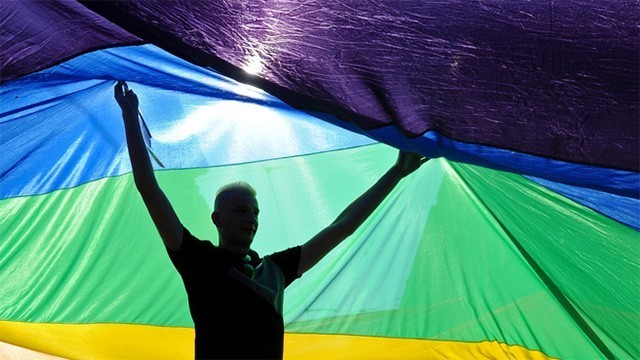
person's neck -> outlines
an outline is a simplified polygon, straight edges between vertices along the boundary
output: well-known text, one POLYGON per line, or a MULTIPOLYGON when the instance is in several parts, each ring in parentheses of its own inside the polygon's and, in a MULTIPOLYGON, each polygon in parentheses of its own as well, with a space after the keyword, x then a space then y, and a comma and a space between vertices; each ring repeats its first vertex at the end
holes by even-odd
POLYGON ((221 241, 219 247, 222 249, 230 251, 238 254, 242 256, 246 256, 249 252, 250 251, 250 247, 240 246, 232 246, 227 243, 228 242, 221 241))

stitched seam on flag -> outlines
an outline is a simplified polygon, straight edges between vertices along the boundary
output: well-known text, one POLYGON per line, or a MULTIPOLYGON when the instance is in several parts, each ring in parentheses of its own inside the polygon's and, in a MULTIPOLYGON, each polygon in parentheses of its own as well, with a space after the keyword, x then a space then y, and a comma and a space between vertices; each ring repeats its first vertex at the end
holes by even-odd
MULTIPOLYGON (((182 171, 206 169, 211 169, 244 165, 273 161, 284 160, 299 157, 309 156, 341 151, 353 150, 370 146, 383 145, 385 144, 377 142, 377 143, 358 145, 336 149, 324 150, 302 154, 278 157, 269 159, 248 161, 230 164, 224 164, 207 166, 159 169, 154 169, 154 173, 161 173, 167 171, 182 171)), ((71 190, 81 187, 94 182, 120 178, 131 175, 133 171, 129 171, 122 174, 110 175, 88 181, 67 187, 64 187, 44 192, 39 193, 17 195, 4 198, 0 198, 0 203, 5 200, 33 197, 51 194, 58 191, 71 190)))

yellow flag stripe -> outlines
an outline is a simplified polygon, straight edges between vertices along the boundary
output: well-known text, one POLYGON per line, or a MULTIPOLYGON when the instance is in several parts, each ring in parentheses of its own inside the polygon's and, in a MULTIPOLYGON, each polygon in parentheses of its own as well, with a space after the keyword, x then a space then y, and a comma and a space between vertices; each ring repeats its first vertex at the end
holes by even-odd
POLYGON ((0 321, 0 341, 36 351, 61 357, 79 359, 193 359, 194 350, 193 345, 194 334, 192 328, 167 327, 127 324, 61 324, 16 322, 0 321))
MULTIPOLYGON (((11 353, 19 353, 15 347, 21 348, 34 359, 51 359, 46 355, 51 355, 65 358, 96 359, 193 359, 193 329, 189 328, 126 324, 59 324, 0 321, 0 345, 4 342, 12 346, 0 346, 0 359, 10 358, 11 353)), ((552 359, 539 351, 529 350, 521 346, 504 344, 496 341, 468 342, 391 338, 330 334, 314 334, 286 333, 285 338, 285 358, 289 360, 296 359, 386 359, 391 358, 414 359, 466 359, 473 358, 546 360, 552 359)))
POLYGON ((529 350, 521 346, 504 344, 496 341, 470 342, 414 339, 370 337, 368 336, 305 334, 287 333, 285 337, 285 359, 333 359, 457 359, 464 360, 482 358, 501 360, 547 360, 552 358, 539 351, 529 350))

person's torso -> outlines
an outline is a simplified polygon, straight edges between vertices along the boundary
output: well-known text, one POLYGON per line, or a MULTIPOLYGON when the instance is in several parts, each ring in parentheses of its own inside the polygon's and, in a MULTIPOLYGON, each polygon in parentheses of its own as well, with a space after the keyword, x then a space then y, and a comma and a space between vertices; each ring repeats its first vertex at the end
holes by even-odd
POLYGON ((189 284, 185 283, 189 297, 189 304, 192 317, 194 321, 196 336, 196 358, 281 358, 284 333, 283 319, 281 313, 284 284, 283 276, 276 265, 267 258, 253 264, 256 265, 255 278, 250 278, 242 272, 243 260, 211 246, 197 258, 194 271, 197 275, 189 284))

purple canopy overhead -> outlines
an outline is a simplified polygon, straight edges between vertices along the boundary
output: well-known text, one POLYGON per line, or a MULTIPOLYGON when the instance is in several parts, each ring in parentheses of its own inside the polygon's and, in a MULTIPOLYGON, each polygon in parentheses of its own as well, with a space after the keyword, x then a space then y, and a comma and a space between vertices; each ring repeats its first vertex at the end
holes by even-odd
MULTIPOLYGON (((357 1, 353 2, 239 1, 189 1, 148 0, 144 1, 80 1, 88 7, 129 32, 193 62, 212 67, 228 76, 253 82, 296 107, 328 113, 366 129, 394 126, 410 138, 434 130, 455 140, 513 150, 571 162, 638 171, 640 163, 638 148, 640 129, 638 102, 640 94, 639 8, 638 1, 582 0, 537 2, 463 1, 357 1), (251 62, 263 65, 258 77, 247 76, 241 69, 251 62)), ((135 41, 130 34, 113 42, 135 41)), ((112 35, 122 30, 105 23, 112 35)), ((70 0, 64 4, 77 9, 70 0)))
POLYGON ((75 1, 3 0, 0 7, 0 67, 0 81, 4 82, 48 67, 66 60, 79 54, 101 48, 140 43, 140 39, 106 20, 75 1))

